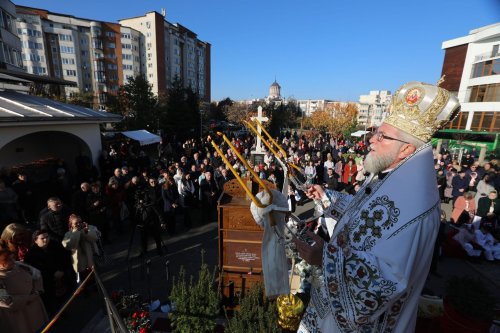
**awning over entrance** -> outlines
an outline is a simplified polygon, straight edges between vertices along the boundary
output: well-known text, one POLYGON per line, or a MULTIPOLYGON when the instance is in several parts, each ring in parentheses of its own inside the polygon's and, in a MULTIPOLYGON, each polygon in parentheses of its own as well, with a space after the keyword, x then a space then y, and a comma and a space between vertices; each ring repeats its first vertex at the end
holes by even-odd
POLYGON ((128 131, 120 132, 124 135, 130 138, 139 142, 141 146, 152 144, 161 142, 160 141, 160 136, 154 134, 149 132, 146 130, 138 130, 134 131, 128 131))
POLYGON ((359 131, 352 133, 351 132, 351 136, 358 137, 360 137, 371 132, 367 131, 359 130, 361 131, 359 131))

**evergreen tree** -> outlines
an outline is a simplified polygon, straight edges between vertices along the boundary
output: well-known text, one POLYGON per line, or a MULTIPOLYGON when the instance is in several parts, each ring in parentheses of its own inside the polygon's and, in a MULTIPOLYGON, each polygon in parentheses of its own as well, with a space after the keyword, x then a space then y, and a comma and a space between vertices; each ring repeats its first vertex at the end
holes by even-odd
POLYGON ((172 88, 169 90, 165 99, 165 105, 161 107, 160 118, 160 127, 170 134, 177 134, 178 138, 191 137, 199 133, 200 129, 200 118, 199 99, 198 94, 193 91, 190 87, 186 88, 183 85, 182 81, 176 76, 172 84, 172 88))
POLYGON ((107 105, 109 111, 113 113, 120 114, 124 117, 120 127, 127 130, 142 129, 147 129, 153 131, 158 130, 157 100, 152 91, 152 86, 142 75, 138 75, 129 79, 127 84, 121 86, 116 97, 109 95, 107 105))
POLYGON ((216 272, 215 268, 212 274, 209 270, 208 266, 204 261, 204 251, 202 251, 202 263, 199 272, 198 280, 194 282, 192 275, 188 282, 184 267, 181 267, 178 280, 174 280, 170 298, 173 304, 173 311, 169 316, 175 329, 174 332, 186 333, 197 332, 201 333, 212 332, 216 325, 216 318, 219 314, 221 297, 219 288, 216 288, 216 272))

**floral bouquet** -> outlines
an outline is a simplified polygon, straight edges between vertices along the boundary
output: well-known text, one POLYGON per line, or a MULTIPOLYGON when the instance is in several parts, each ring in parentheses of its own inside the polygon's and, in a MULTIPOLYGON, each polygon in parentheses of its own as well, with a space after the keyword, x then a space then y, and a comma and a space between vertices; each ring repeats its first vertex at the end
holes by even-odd
POLYGON ((130 333, 147 333, 151 331, 151 321, 148 309, 148 303, 143 302, 142 297, 138 294, 131 294, 129 295, 125 294, 123 290, 113 291, 110 297, 114 303, 127 328, 130 333))

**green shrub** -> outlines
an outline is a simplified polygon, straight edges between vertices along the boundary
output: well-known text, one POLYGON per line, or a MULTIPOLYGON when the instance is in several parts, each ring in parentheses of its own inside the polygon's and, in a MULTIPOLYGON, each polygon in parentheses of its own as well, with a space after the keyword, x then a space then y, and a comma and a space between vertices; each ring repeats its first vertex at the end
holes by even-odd
POLYGON ((173 304, 173 310, 170 314, 171 323, 174 328, 174 332, 185 333, 200 332, 198 333, 213 332, 216 325, 216 319, 220 311, 220 307, 221 297, 220 288, 216 287, 216 269, 211 273, 208 268, 208 265, 204 263, 202 251, 202 263, 199 272, 198 280, 195 283, 192 275, 187 282, 185 268, 181 267, 178 279, 174 279, 170 299, 173 304))
POLYGON ((268 300, 265 296, 265 292, 262 283, 253 285, 243 298, 240 298, 240 307, 239 311, 235 311, 233 318, 229 319, 226 329, 228 333, 246 333, 250 332, 269 333, 276 333, 280 332, 277 321, 278 315, 276 303, 277 302, 268 300))

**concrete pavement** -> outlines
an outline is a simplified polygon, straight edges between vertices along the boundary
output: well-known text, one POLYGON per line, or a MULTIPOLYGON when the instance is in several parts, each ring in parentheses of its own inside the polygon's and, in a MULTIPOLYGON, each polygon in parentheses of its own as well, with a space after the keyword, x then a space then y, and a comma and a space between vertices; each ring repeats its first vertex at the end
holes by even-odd
MULTIPOLYGON (((204 225, 195 222, 193 229, 185 230, 179 217, 178 222, 179 233, 175 236, 171 237, 164 236, 164 242, 168 248, 168 253, 163 256, 157 256, 152 240, 150 244, 150 251, 144 260, 151 259, 150 269, 151 273, 149 283, 146 274, 146 268, 138 257, 139 253, 140 235, 135 235, 131 248, 130 272, 127 268, 127 256, 131 232, 115 236, 112 244, 105 247, 110 260, 107 265, 99 269, 100 276, 109 292, 121 289, 126 291, 142 294, 146 300, 151 291, 152 299, 159 299, 162 304, 167 300, 173 277, 177 275, 181 265, 185 267, 188 276, 197 274, 201 261, 201 249, 205 251, 204 260, 211 267, 215 267, 218 260, 218 243, 217 222, 204 225), (168 269, 169 278, 167 280, 167 261, 169 262, 168 269)), ((441 277, 430 274, 425 287, 427 292, 442 297, 447 279, 455 275, 461 276, 466 275, 483 280, 500 304, 500 263, 472 263, 466 260, 451 258, 442 258, 438 265, 438 272, 441 277)), ((99 295, 95 292, 77 298, 69 309, 68 314, 59 321, 52 332, 105 332, 109 331, 108 321, 105 315, 103 303, 99 295)), ((313 214, 313 203, 309 202, 302 206, 298 206, 296 214, 306 219, 313 214)), ((443 208, 449 217, 451 210, 451 205, 443 203, 443 208)), ((200 220, 195 217, 194 221, 200 220)))

